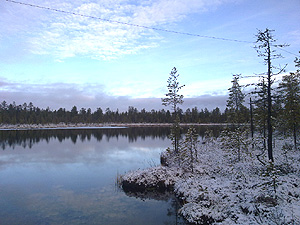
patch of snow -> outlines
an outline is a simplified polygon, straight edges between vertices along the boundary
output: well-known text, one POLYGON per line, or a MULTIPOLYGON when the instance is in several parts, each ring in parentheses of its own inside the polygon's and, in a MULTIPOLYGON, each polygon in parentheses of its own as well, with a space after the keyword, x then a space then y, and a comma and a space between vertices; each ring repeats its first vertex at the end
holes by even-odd
POLYGON ((183 174, 183 170, 182 169, 174 168, 169 168, 161 166, 150 168, 143 170, 139 170, 127 173, 121 179, 125 180, 130 183, 133 183, 147 187, 154 187, 158 185, 158 183, 162 181, 164 183, 165 187, 172 187, 183 174))
POLYGON ((174 166, 170 167, 166 167, 160 166, 144 170, 140 170, 128 173, 123 176, 124 180, 146 186, 154 187, 160 182, 164 182, 165 186, 172 186, 175 194, 181 201, 183 205, 179 211, 189 222, 197 224, 242 224, 300 224, 300 151, 292 149, 287 152, 283 147, 288 143, 292 143, 292 140, 283 139, 285 140, 276 140, 276 144, 273 151, 275 164, 274 165, 269 162, 266 155, 260 157, 266 165, 258 161, 256 156, 260 153, 259 149, 250 145, 245 149, 240 152, 240 160, 238 161, 236 155, 236 149, 223 149, 220 140, 215 140, 214 143, 208 143, 199 147, 198 156, 198 160, 193 173, 183 168, 174 166))

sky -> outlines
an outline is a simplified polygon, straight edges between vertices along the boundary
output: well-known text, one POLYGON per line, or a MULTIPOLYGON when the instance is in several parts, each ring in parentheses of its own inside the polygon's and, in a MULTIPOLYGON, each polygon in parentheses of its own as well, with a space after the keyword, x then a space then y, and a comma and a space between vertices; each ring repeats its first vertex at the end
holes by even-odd
MULTIPOLYGON (((284 50, 273 48, 284 57, 273 61, 278 67, 287 64, 286 73, 295 71, 294 60, 296 56, 300 57, 300 0, 142 0, 138 1, 130 0, 22 0, 18 1, 0 0, 0 102, 5 100, 8 104, 15 101, 17 105, 31 102, 37 107, 55 110, 62 108, 69 110, 75 105, 79 108, 90 108, 94 111, 98 108, 123 111, 132 106, 138 109, 168 109, 160 103, 167 92, 167 80, 173 67, 176 67, 179 74, 179 83, 186 86, 180 90, 184 97, 183 109, 196 107, 212 109, 218 107, 224 110, 233 74, 250 76, 266 72, 266 67, 254 48, 258 30, 272 29, 278 44, 290 44, 284 50)), ((248 83, 249 79, 243 78, 240 83, 248 83)))

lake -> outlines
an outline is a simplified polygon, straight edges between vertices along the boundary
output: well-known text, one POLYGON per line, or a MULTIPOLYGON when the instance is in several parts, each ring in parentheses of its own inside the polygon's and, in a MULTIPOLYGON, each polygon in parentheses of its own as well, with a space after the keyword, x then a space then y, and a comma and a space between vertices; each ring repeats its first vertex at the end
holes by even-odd
POLYGON ((116 185, 117 174, 123 174, 128 171, 150 167, 159 164, 160 153, 170 145, 170 141, 167 137, 169 133, 169 128, 116 128, 112 129, 66 130, 22 130, 0 131, 0 225, 27 224, 129 224, 186 224, 183 219, 177 216, 178 203, 173 196, 137 196, 124 193, 116 185))

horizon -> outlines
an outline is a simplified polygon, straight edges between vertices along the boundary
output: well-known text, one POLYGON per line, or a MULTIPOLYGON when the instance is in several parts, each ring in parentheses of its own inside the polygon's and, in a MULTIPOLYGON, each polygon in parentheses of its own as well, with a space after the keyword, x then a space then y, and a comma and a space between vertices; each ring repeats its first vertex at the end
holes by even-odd
MULTIPOLYGON (((119 112, 127 112, 130 106, 131 107, 135 108, 140 112, 144 109, 148 112, 152 111, 150 110, 155 110, 159 111, 163 110, 172 112, 170 107, 163 106, 161 103, 161 99, 157 98, 155 99, 151 99, 152 101, 152 105, 155 107, 148 106, 147 108, 142 106, 138 107, 131 105, 127 105, 123 104, 121 108, 115 108, 105 107, 100 107, 100 106, 95 108, 87 107, 78 107, 77 105, 73 105, 69 107, 50 108, 49 106, 44 107, 40 107, 34 104, 34 102, 29 102, 18 103, 14 101, 10 102, 4 100, 0 102, 1 106, 4 101, 8 107, 11 104, 17 106, 25 107, 24 106, 25 103, 28 107, 30 103, 32 103, 33 107, 40 108, 38 109, 44 110, 48 109, 51 111, 57 111, 60 109, 64 109, 67 111, 71 111, 74 106, 76 107, 78 112, 83 108, 83 109, 88 110, 86 109, 91 109, 92 113, 96 111, 97 111, 98 107, 102 109, 104 114, 107 108, 114 112, 118 111, 119 112), (158 106, 160 102, 161 107, 159 108, 158 106)), ((213 109, 219 108, 222 113, 225 111, 226 107, 225 108, 219 107, 221 106, 211 107, 212 108, 207 107, 199 108, 197 102, 199 102, 199 98, 188 98, 190 99, 185 99, 188 103, 188 105, 192 105, 192 107, 188 106, 186 107, 178 106, 178 108, 182 109, 184 114, 187 109, 190 109, 197 108, 199 111, 207 109, 210 111, 215 110, 213 109)), ((209 101, 211 101, 211 96, 202 96, 205 100, 207 103, 208 106, 209 104, 208 100, 209 101)), ((201 104, 203 104, 203 100, 200 100, 201 104)), ((227 100, 227 99, 228 98, 225 98, 225 104, 227 100)), ((228 97, 229 96, 224 96, 224 98, 228 97)), ((219 97, 216 99, 219 100, 219 97)))

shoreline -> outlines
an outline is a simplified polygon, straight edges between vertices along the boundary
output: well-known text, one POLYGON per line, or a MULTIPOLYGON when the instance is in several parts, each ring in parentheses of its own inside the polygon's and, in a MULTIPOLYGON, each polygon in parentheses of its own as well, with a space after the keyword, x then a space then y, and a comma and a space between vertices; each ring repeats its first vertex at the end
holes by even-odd
MULTIPOLYGON (((255 156, 260 153, 259 149, 252 149, 252 155, 246 150, 242 152, 242 160, 238 161, 235 154, 235 149, 222 149, 222 144, 218 140, 201 145, 198 154, 198 160, 194 166, 194 171, 176 165, 170 166, 165 166, 161 165, 140 170, 130 171, 121 176, 118 184, 125 193, 131 193, 133 196, 146 193, 171 191, 182 204, 178 212, 191 224, 269 224, 274 221, 278 224, 299 224, 300 220, 300 191, 299 187, 300 179, 299 173, 300 167, 298 163, 300 160, 299 150, 290 149, 286 154, 284 148, 287 143, 291 143, 289 139, 277 140, 275 155, 274 174, 266 174, 269 170, 271 164, 264 165, 258 162, 255 156)), ((269 161, 265 158, 266 163, 269 161)))
MULTIPOLYGON (((0 124, 0 130, 4 131, 7 130, 32 130, 47 129, 51 130, 68 129, 106 129, 119 128, 140 127, 171 127, 173 123, 79 123, 71 124, 60 123, 56 124, 0 124)), ((193 126, 228 126, 231 124, 223 123, 181 123, 180 125, 184 127, 193 126)))

